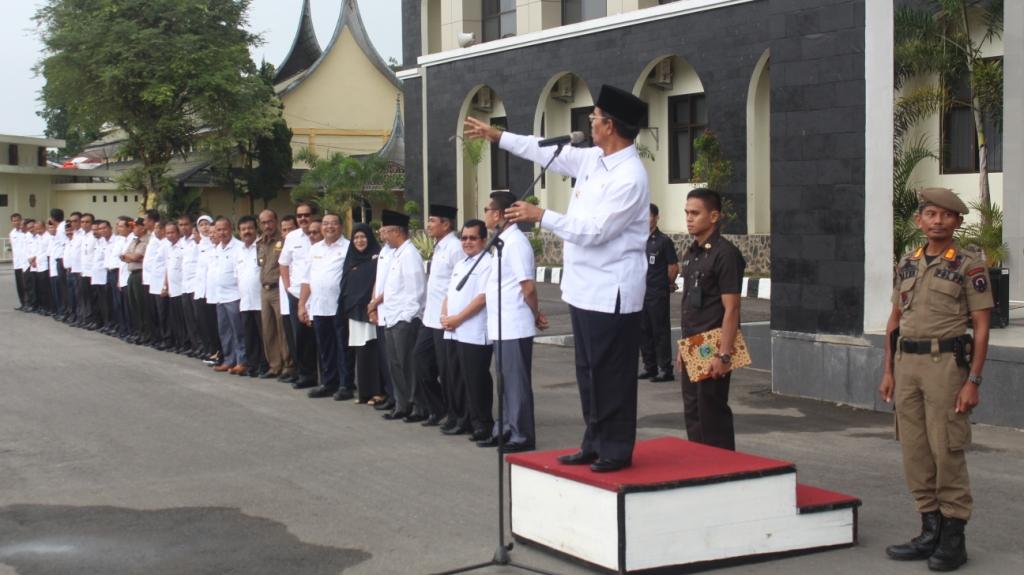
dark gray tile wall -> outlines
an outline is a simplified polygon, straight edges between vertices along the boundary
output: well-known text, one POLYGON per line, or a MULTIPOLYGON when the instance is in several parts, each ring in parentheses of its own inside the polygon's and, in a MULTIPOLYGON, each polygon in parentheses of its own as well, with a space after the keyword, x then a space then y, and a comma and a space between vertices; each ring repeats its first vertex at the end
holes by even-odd
MULTIPOLYGON (((672 53, 692 64, 704 86, 709 108, 709 127, 718 134, 724 155, 733 162, 733 183, 724 191, 737 208, 738 217, 727 233, 746 233, 746 100, 754 65, 767 48, 771 50, 772 114, 772 222, 773 268, 772 329, 854 335, 862 330, 864 187, 864 0, 764 0, 428 67, 426 74, 428 113, 424 121, 420 109, 421 80, 406 81, 406 148, 407 198, 422 198, 422 162, 427 161, 431 200, 456 203, 456 145, 448 139, 460 131, 458 115, 462 102, 480 83, 490 86, 505 103, 510 131, 530 132, 544 85, 556 75, 568 70, 582 78, 595 94, 604 82, 630 89, 646 64, 672 53), (427 153, 423 154, 421 125, 425 121, 428 132, 427 153)), ((406 67, 410 67, 419 51, 419 20, 405 9, 418 10, 419 2, 403 0, 406 67)), ((511 178, 513 191, 523 190, 532 179, 532 167, 528 162, 512 161, 511 178)))

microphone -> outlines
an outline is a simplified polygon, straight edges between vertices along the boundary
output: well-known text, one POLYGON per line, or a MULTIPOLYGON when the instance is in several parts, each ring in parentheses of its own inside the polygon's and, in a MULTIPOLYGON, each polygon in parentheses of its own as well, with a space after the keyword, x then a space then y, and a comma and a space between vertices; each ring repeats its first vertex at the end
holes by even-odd
POLYGON ((567 135, 559 136, 540 140, 537 147, 563 146, 567 144, 578 144, 583 142, 586 140, 586 136, 583 132, 575 131, 567 135))

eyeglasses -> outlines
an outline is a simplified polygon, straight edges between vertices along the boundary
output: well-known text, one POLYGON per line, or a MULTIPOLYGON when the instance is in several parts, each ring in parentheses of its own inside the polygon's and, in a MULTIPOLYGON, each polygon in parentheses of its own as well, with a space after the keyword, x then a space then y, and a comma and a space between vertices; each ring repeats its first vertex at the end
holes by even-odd
POLYGON ((598 120, 605 120, 609 119, 608 117, 604 116, 597 115, 592 113, 588 115, 588 119, 590 123, 593 123, 598 120))
POLYGON ((463 241, 477 241, 481 239, 479 236, 473 236, 465 235, 460 238, 463 241))

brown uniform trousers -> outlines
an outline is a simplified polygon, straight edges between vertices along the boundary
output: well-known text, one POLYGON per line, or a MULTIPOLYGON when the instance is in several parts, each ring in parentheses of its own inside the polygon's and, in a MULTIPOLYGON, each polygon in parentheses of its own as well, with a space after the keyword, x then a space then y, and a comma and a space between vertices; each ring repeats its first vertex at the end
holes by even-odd
POLYGON ((965 335, 970 312, 993 307, 984 255, 975 250, 954 246, 928 264, 921 249, 903 258, 898 266, 892 302, 901 308, 900 340, 932 340, 932 354, 911 354, 896 350, 894 374, 897 432, 901 445, 904 470, 908 487, 921 513, 939 510, 946 517, 969 520, 973 504, 964 450, 971 440, 969 414, 955 412, 956 399, 968 375, 968 368, 957 366, 954 353, 938 353, 938 341, 965 335))
POLYGON ((272 237, 261 237, 257 245, 258 263, 260 267, 261 295, 261 335, 265 355, 271 372, 279 373, 291 370, 293 366, 286 342, 280 303, 279 282, 280 275, 278 260, 283 244, 279 234, 272 237))

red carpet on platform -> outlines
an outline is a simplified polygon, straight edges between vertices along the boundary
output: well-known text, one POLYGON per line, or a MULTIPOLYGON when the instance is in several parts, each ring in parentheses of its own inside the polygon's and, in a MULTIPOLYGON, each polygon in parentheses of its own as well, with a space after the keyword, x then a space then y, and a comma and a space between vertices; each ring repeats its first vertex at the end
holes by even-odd
POLYGON ((856 514, 860 501, 854 497, 797 483, 794 463, 710 447, 670 436, 636 443, 632 467, 612 473, 593 473, 588 466, 568 466, 557 463, 558 455, 573 453, 573 449, 510 455, 506 458, 510 466, 511 516, 513 535, 521 541, 535 544, 605 570, 620 573, 671 572, 671 568, 768 555, 852 545, 856 542, 856 514))

